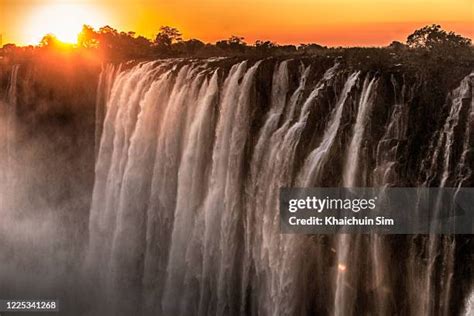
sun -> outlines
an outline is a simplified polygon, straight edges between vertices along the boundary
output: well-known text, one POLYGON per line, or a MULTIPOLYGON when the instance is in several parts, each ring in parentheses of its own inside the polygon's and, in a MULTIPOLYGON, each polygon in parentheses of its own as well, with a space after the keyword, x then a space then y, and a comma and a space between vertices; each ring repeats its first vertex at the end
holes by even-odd
POLYGON ((106 24, 104 17, 98 9, 86 4, 76 3, 52 3, 42 5, 33 9, 27 22, 24 32, 26 41, 30 44, 35 44, 39 43, 43 36, 47 34, 54 34, 61 42, 73 44, 77 42, 77 37, 81 30, 83 25, 86 24, 96 27, 106 24))

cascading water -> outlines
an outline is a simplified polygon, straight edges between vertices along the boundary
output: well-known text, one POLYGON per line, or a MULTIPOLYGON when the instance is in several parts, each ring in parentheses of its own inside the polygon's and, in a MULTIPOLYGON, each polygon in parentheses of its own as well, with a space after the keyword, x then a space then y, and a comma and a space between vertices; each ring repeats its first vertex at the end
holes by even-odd
MULTIPOLYGON (((452 182, 452 186, 456 187, 460 187, 465 177, 469 177, 472 171, 469 167, 465 166, 465 156, 471 147, 470 140, 472 120, 472 115, 474 108, 472 101, 472 74, 463 80, 458 88, 454 90, 451 97, 449 113, 441 131, 433 138, 432 142, 435 146, 432 145, 433 150, 428 169, 428 175, 424 185, 429 185, 434 178, 439 178, 438 187, 445 187, 452 176, 460 176, 452 170, 460 170, 452 166, 453 154, 453 148, 455 140, 455 131, 458 125, 465 126, 460 128, 463 137, 462 154, 460 158, 461 166, 464 170, 463 175, 452 182), (437 177, 436 170, 441 170, 441 177, 437 177), (461 112, 465 112, 465 120, 461 119, 461 112)), ((429 314, 450 315, 449 311, 450 295, 452 284, 454 264, 454 252, 456 241, 452 236, 442 236, 440 239, 435 236, 429 236, 427 244, 428 260, 427 268, 423 272, 424 281, 422 288, 420 300, 420 307, 416 311, 423 314, 429 314), (442 286, 438 293, 434 293, 437 285, 433 283, 432 275, 436 272, 437 266, 440 266, 440 275, 442 286)))
MULTIPOLYGON (((87 315, 379 315, 434 315, 469 314, 472 308, 473 275, 460 268, 467 246, 464 238, 455 236, 305 235, 280 234, 279 189, 283 187, 335 186, 354 187, 429 186, 472 187, 473 109, 473 77, 467 76, 451 94, 425 136, 412 143, 418 105, 414 100, 418 92, 415 83, 400 75, 354 69, 343 62, 318 64, 310 59, 298 58, 289 60, 236 61, 231 59, 209 60, 164 60, 103 67, 98 83, 95 113, 95 175, 89 219, 88 241, 77 287, 87 289, 87 315), (417 152, 420 139, 426 152, 417 152)), ((1 104, 16 104, 18 68, 12 68, 7 96, 1 104)), ((15 126, 8 126, 7 133, 14 132, 15 126)))
MULTIPOLYGON (((263 63, 240 62, 228 69, 201 62, 159 62, 140 64, 130 69, 119 71, 110 92, 98 160, 90 222, 89 269, 98 273, 101 285, 115 308, 132 311, 139 304, 143 313, 214 315, 245 314, 292 315, 313 312, 337 315, 355 314, 359 311, 381 314, 394 312, 396 291, 383 275, 389 271, 390 240, 375 235, 368 237, 344 235, 314 239, 307 236, 279 235, 278 188, 286 186, 321 186, 333 158, 343 150, 347 153, 340 165, 340 184, 345 186, 396 185, 400 176, 395 175, 399 155, 397 142, 408 138, 405 87, 401 88, 395 79, 391 78, 396 97, 384 132, 375 144, 368 144, 366 129, 377 106, 376 101, 380 79, 368 73, 362 81, 360 72, 347 73, 338 63, 317 80, 310 79, 311 66, 287 60, 274 65, 268 110, 254 139, 250 132, 257 121, 254 110, 262 100, 256 89, 258 76, 263 63), (371 250, 369 280, 373 280, 374 292, 368 296, 378 300, 365 309, 357 306, 365 290, 358 272, 364 262, 359 258, 367 247, 371 250), (309 119, 328 117, 327 124, 313 143, 314 149, 308 151, 300 146, 302 135, 315 125, 309 119), (293 89, 290 83, 290 72, 297 68, 299 83, 293 89), (294 162, 302 152, 307 155, 299 166, 294 162), (376 153, 373 165, 367 162, 371 150, 376 153), (334 99, 329 112, 322 105, 334 99), (314 253, 313 259, 305 258, 304 252, 314 253), (351 108, 358 108, 353 121, 351 108), (334 246, 321 246, 324 240, 334 246), (333 283, 324 291, 320 286, 333 283)), ((442 177, 442 186, 454 172, 449 162, 452 143, 453 115, 459 120, 460 105, 455 101, 443 132, 446 136, 442 177)), ((429 315, 434 309, 410 306, 407 310, 418 315, 429 315)), ((423 273, 412 278, 433 282, 439 282, 423 273)), ((424 266, 422 259, 413 254, 409 261, 424 266)), ((464 145, 463 161, 467 160, 468 145, 464 145)), ((449 301, 450 295, 448 290, 441 296, 449 301)), ((434 159, 438 158, 439 146, 435 147, 434 159)), ((464 137, 469 138, 468 123, 464 137)), ((472 85, 465 80, 463 87, 472 85)), ((450 248, 442 248, 451 255, 450 248)))
POLYGON ((314 150, 310 154, 306 160, 305 164, 301 173, 301 177, 303 178, 302 185, 305 187, 310 187, 316 185, 321 185, 320 176, 330 157, 330 152, 336 139, 337 134, 341 123, 341 118, 346 100, 349 94, 359 76, 358 72, 351 75, 344 86, 339 99, 337 102, 335 109, 330 122, 324 134, 320 145, 314 150))
POLYGON ((97 158, 100 147, 100 143, 102 131, 103 124, 105 117, 106 109, 110 96, 113 82, 114 82, 116 74, 121 72, 120 71, 121 66, 117 67, 112 64, 106 64, 103 68, 99 77, 96 99, 96 103, 95 116, 96 120, 95 125, 95 157, 97 158))
MULTIPOLYGON (((358 106, 358 110, 356 120, 353 129, 351 141, 348 148, 342 176, 343 185, 346 187, 362 187, 368 185, 359 171, 363 170, 362 166, 359 162, 361 153, 362 141, 364 137, 365 127, 368 121, 373 100, 373 92, 376 87, 376 78, 365 78, 358 106)), ((354 280, 349 281, 348 278, 356 276, 358 267, 354 254, 350 254, 351 250, 360 247, 360 236, 353 236, 346 234, 341 234, 336 242, 338 266, 336 281, 336 287, 334 307, 334 315, 351 315, 353 310, 355 295, 347 290, 347 284, 354 283, 354 280)), ((374 272, 376 280, 380 278, 378 271, 379 249, 379 239, 374 235, 373 247, 374 255, 374 272)), ((384 305, 381 300, 378 305, 384 305)))

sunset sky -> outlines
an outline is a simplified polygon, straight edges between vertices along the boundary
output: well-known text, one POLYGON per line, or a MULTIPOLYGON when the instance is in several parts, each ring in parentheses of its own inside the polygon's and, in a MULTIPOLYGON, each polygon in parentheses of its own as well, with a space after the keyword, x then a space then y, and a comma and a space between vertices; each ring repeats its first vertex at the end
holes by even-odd
POLYGON ((474 38, 474 0, 244 0, 236 1, 214 0, 25 0, 0 0, 0 31, 3 35, 3 44, 11 42, 21 45, 37 43, 45 33, 52 33, 65 42, 74 42, 82 24, 88 24, 97 28, 104 25, 110 25, 122 31, 134 31, 150 38, 154 36, 161 25, 170 25, 180 29, 185 39, 197 38, 210 43, 234 35, 244 36, 247 42, 252 43, 257 39, 267 39, 282 43, 299 43, 314 42, 331 46, 377 46, 389 44, 393 40, 403 40, 415 29, 427 24, 437 23, 442 25, 444 29, 452 30, 470 38, 474 38))

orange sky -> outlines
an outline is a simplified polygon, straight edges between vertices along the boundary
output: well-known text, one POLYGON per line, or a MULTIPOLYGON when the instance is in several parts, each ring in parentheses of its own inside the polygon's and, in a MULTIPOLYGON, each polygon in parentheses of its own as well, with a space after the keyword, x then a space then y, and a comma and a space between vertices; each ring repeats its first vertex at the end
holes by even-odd
POLYGON ((3 35, 3 43, 12 42, 19 44, 36 44, 43 34, 50 32, 67 41, 73 41, 81 25, 85 23, 97 27, 108 24, 120 30, 131 30, 151 38, 162 24, 178 27, 186 38, 196 38, 211 42, 234 35, 243 36, 251 44, 257 39, 268 39, 281 43, 297 43, 313 42, 333 46, 374 46, 385 45, 394 40, 403 40, 415 29, 427 24, 436 23, 441 24, 445 29, 452 30, 470 38, 474 38, 474 0, 243 0, 237 1, 211 0, 16 0, 0 0, 0 31, 3 35))

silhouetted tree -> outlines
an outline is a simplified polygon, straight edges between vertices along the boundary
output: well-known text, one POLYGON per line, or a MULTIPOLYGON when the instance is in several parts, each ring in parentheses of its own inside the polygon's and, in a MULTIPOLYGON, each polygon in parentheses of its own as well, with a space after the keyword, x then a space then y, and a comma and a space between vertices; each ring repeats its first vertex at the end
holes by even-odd
POLYGON ((107 25, 108 26, 101 27, 98 32, 97 37, 100 44, 101 48, 105 49, 109 49, 111 50, 115 48, 116 50, 118 47, 118 40, 119 34, 117 30, 107 25))
POLYGON ((243 37, 232 35, 229 39, 216 42, 215 46, 225 51, 232 53, 238 53, 240 54, 245 52, 247 47, 247 45, 243 37))
POLYGON ((407 45, 411 48, 425 48, 430 50, 438 48, 468 48, 471 44, 471 40, 453 32, 447 32, 442 29, 440 25, 433 24, 433 25, 426 26, 415 31, 415 32, 408 36, 407 41, 407 45))
POLYGON ((88 48, 98 48, 100 43, 98 38, 98 34, 91 26, 87 25, 83 25, 82 31, 81 32, 78 36, 78 43, 79 47, 88 48))
POLYGON ((189 39, 191 40, 184 41, 180 41, 174 44, 173 45, 173 50, 180 54, 188 55, 192 55, 197 53, 205 47, 205 43, 199 40, 195 39, 189 39))
POLYGON ((388 48, 398 51, 406 48, 406 45, 398 41, 393 41, 388 47, 388 48))
POLYGON ((143 49, 147 51, 150 51, 152 43, 151 42, 149 39, 143 36, 138 36, 133 39, 133 45, 136 51, 137 50, 143 49))
POLYGON ((277 51, 283 54, 292 54, 297 52, 297 47, 294 45, 281 45, 283 46, 278 46, 277 51))
POLYGON ((232 35, 228 40, 229 45, 241 46, 246 45, 245 40, 244 42, 244 37, 243 37, 232 35))
POLYGON ((302 51, 301 52, 310 54, 318 52, 326 48, 326 47, 323 46, 315 43, 311 43, 307 44, 300 44, 298 47, 298 51, 302 51))
POLYGON ((116 59, 131 58, 137 58, 146 57, 151 55, 151 42, 146 38, 142 36, 137 36, 135 32, 120 32, 110 26, 106 26, 99 29, 99 31, 95 31, 91 26, 84 25, 83 29, 78 38, 78 43, 79 47, 91 49, 92 48, 99 48, 107 57, 116 59))
POLYGON ((255 46, 257 53, 265 54, 269 54, 270 53, 278 46, 275 42, 270 41, 266 41, 258 40, 255 42, 255 46))
POLYGON ((169 52, 173 43, 176 43, 181 41, 182 39, 182 35, 178 29, 173 27, 167 26, 162 26, 159 32, 156 36, 154 42, 155 46, 158 48, 159 52, 169 52))
POLYGON ((39 44, 40 47, 47 48, 57 48, 61 46, 62 44, 60 40, 53 34, 49 34, 51 33, 44 35, 39 44))
POLYGON ((3 45, 2 50, 5 51, 13 51, 19 48, 14 44, 10 43, 3 45))

